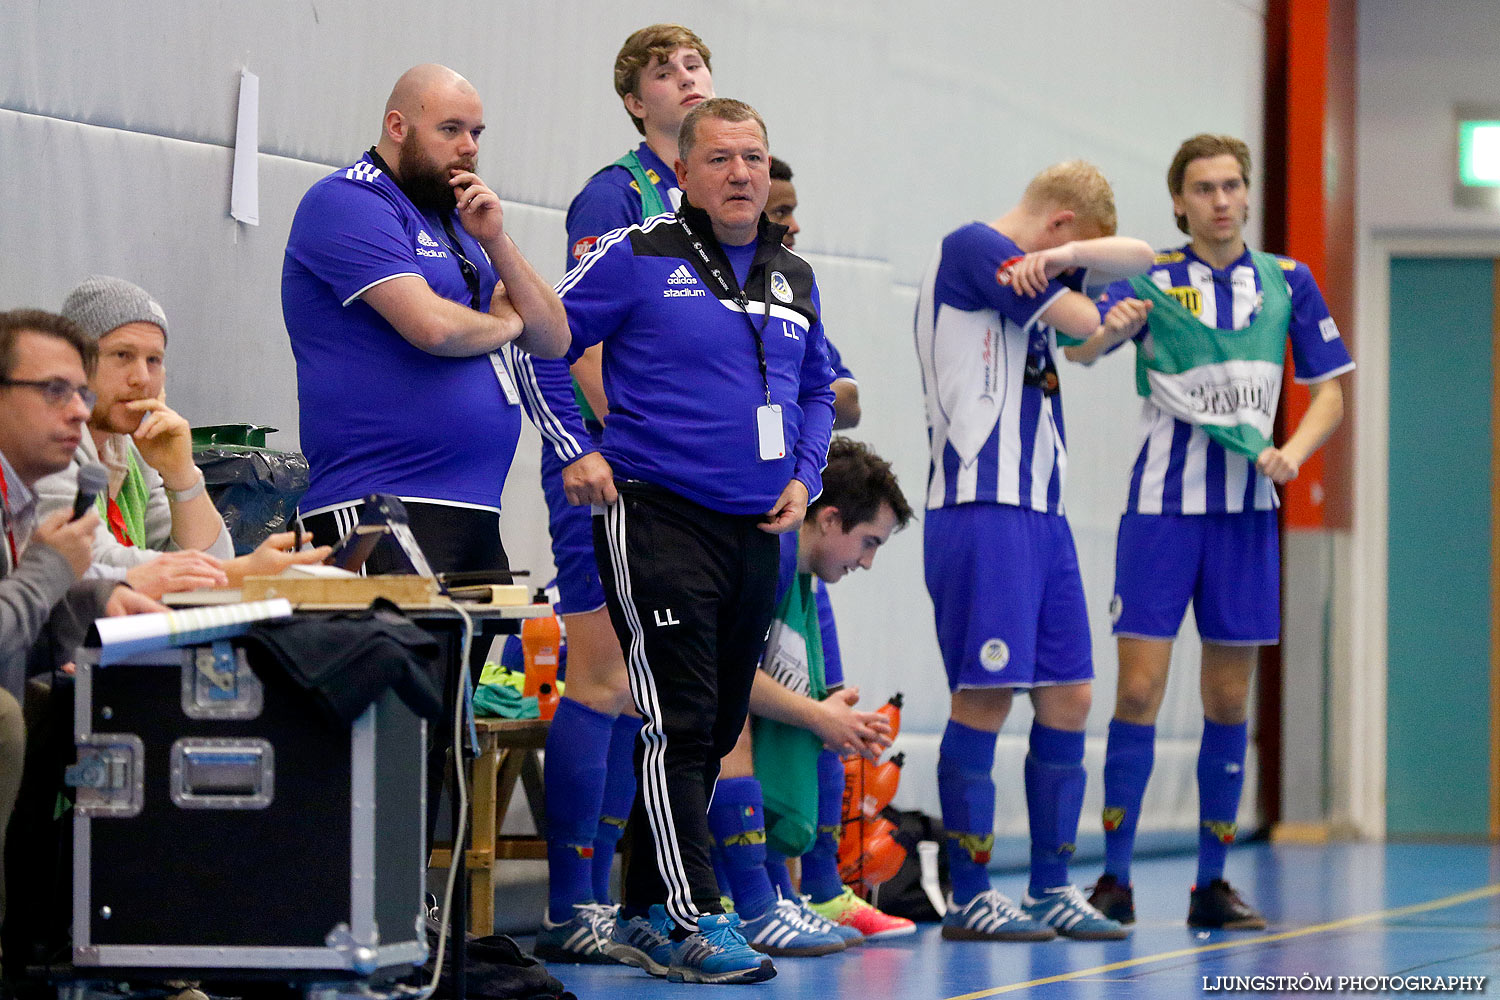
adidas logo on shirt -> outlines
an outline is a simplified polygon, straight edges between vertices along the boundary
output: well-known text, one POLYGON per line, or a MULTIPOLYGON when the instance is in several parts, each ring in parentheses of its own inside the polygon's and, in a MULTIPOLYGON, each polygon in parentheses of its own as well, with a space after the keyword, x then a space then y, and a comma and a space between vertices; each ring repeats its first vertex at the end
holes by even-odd
MULTIPOLYGON (((666 278, 668 285, 697 285, 698 281, 689 267, 685 264, 681 264, 666 278)), ((706 291, 700 287, 694 288, 668 288, 663 291, 663 298, 680 297, 706 297, 706 291)))
POLYGON ((414 250, 419 256, 437 258, 443 258, 447 256, 446 252, 441 249, 441 245, 431 237, 423 230, 419 230, 417 241, 419 246, 414 250))

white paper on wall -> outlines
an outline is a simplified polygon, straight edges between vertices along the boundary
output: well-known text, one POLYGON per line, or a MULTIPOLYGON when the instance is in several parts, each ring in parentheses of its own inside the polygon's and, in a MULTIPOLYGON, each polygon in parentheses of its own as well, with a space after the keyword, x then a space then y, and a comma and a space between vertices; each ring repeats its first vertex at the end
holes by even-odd
POLYGON ((237 221, 251 225, 259 225, 258 158, 258 126, 259 76, 242 68, 241 75, 233 169, 230 215, 237 221))

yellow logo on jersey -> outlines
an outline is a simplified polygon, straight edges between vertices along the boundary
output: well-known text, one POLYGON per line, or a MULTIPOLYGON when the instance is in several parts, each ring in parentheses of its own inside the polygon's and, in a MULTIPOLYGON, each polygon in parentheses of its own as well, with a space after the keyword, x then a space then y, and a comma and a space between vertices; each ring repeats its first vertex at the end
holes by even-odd
POLYGON ((1201 316, 1202 308, 1202 293, 1194 286, 1175 286, 1164 289, 1165 293, 1177 300, 1181 305, 1196 317, 1201 316))
POLYGON ((634 179, 630 183, 630 187, 639 194, 640 190, 638 183, 634 179))
POLYGON ((1285 271, 1294 271, 1297 265, 1296 261, 1288 258, 1277 256, 1276 258, 1281 268, 1285 271))
POLYGON ((1184 253, 1180 251, 1170 251, 1157 254, 1154 259, 1154 264, 1159 265, 1169 264, 1181 262, 1185 259, 1184 253))

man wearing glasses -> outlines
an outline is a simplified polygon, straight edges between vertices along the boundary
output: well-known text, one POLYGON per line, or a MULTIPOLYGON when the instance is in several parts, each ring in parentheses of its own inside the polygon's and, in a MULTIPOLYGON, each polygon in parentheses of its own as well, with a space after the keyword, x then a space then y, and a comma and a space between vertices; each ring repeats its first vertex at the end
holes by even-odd
MULTIPOLYGON (((448 68, 428 63, 403 74, 388 99, 380 139, 360 160, 318 181, 303 198, 291 228, 282 275, 283 313, 297 365, 302 447, 310 462, 311 480, 301 512, 317 543, 333 543, 357 521, 361 498, 374 492, 398 495, 407 505, 413 532, 435 570, 505 570, 509 565, 499 535, 500 498, 519 432, 519 401, 501 349, 560 356, 570 339, 561 303, 504 231, 500 199, 474 172, 483 121, 482 103, 472 84, 448 68)), ((395 568, 379 547, 365 564, 372 573, 395 568)))
POLYGON ((65 318, 36 310, 0 312, 0 463, 0 529, 5 537, 0 549, 0 689, 18 698, 30 665, 49 670, 69 661, 88 626, 98 617, 163 609, 115 580, 79 582, 90 563, 91 541, 99 520, 92 510, 75 519, 69 509, 38 518, 35 486, 42 477, 67 467, 81 439, 94 398, 86 383, 86 370, 94 361, 94 346, 65 318))
MULTIPOLYGON (((36 482, 67 467, 82 437, 94 400, 85 380, 94 362, 94 345, 64 317, 35 310, 0 311, 0 535, 0 742, 0 855, 4 854, 4 832, 18 797, 24 753, 24 732, 19 704, 28 675, 58 669, 71 660, 88 627, 99 617, 166 609, 115 580, 80 580, 91 563, 91 544, 100 518, 91 510, 76 518, 70 509, 39 517, 36 482)), ((0 916, 4 910, 4 880, 0 878, 0 916)))

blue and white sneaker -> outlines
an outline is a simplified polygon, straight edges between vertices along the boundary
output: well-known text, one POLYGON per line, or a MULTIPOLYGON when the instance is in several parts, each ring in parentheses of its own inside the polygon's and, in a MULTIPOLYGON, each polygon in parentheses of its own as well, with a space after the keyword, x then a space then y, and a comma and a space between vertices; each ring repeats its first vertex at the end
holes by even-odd
POLYGON ((961 908, 954 906, 950 899, 949 908, 943 918, 941 936, 948 940, 971 941, 1041 941, 1055 939, 1056 933, 1051 927, 1039 922, 1015 905, 1008 897, 993 888, 976 896, 961 908))
POLYGON ((1068 885, 1046 890, 1037 898, 1031 897, 1029 893, 1022 897, 1021 909, 1033 919, 1053 929, 1060 935, 1079 940, 1122 940, 1130 933, 1121 923, 1105 916, 1088 902, 1078 887, 1068 885))
POLYGON ((670 981, 713 984, 736 984, 762 982, 777 975, 772 960, 753 950, 739 931, 740 917, 736 914, 705 914, 698 917, 698 930, 683 940, 671 944, 670 962, 665 974, 670 981))
POLYGON ((808 957, 824 955, 844 950, 845 946, 842 936, 831 930, 822 929, 819 925, 827 923, 814 915, 805 914, 799 902, 779 898, 766 912, 755 918, 746 920, 742 918, 741 931, 751 948, 766 954, 779 957, 808 957))
POLYGON ((615 960, 606 953, 603 947, 612 937, 618 906, 590 902, 573 905, 573 917, 560 923, 551 923, 549 914, 544 913, 533 951, 536 957, 548 962, 559 963, 612 964, 615 960))
POLYGON ((799 895, 796 899, 805 920, 816 929, 839 936, 846 948, 864 944, 867 938, 857 927, 837 923, 825 917, 812 908, 810 895, 799 895))
POLYGON ((637 916, 627 919, 617 912, 609 941, 600 944, 604 954, 618 962, 641 969, 654 976, 666 976, 672 955, 672 943, 669 937, 673 923, 662 904, 650 905, 647 916, 637 916))

